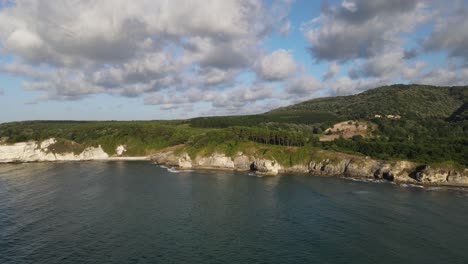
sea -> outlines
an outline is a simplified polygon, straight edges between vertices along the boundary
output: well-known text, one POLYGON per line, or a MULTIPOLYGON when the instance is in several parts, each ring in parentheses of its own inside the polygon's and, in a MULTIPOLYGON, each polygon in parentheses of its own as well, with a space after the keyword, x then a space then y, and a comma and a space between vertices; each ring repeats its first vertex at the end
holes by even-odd
POLYGON ((179 171, 173 168, 162 167, 147 161, 128 161, 7 164, 0 165, 0 263, 182 263, 422 263, 468 263, 468 191, 464 189, 431 187, 308 175, 280 175, 272 177, 262 177, 253 173, 218 171, 179 171))

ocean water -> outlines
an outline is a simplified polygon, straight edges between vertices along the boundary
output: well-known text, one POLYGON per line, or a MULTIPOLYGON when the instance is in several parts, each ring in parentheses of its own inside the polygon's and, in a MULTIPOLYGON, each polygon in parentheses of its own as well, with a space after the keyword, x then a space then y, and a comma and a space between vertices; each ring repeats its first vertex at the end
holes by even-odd
POLYGON ((163 168, 147 162, 118 162, 48 163, 0 165, 0 263, 269 263, 468 263, 468 192, 463 190, 449 190, 441 188, 426 188, 302 175, 288 175, 273 177, 257 177, 253 174, 244 173, 209 171, 180 172, 163 168))

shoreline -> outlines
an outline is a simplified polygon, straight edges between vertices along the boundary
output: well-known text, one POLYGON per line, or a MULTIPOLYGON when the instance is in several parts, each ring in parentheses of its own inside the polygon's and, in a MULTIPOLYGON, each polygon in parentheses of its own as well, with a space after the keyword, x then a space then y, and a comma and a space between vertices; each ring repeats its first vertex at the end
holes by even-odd
POLYGON ((174 168, 178 170, 200 170, 198 169, 237 171, 254 172, 259 175, 268 176, 294 174, 313 175, 329 177, 335 177, 352 178, 366 180, 378 180, 406 184, 412 184, 425 186, 456 187, 468 188, 468 169, 460 170, 449 167, 432 167, 426 164, 421 164, 409 161, 395 161, 375 160, 370 158, 341 153, 323 153, 319 156, 309 158, 302 162, 287 165, 281 164, 273 158, 262 155, 253 155, 239 152, 232 157, 220 152, 193 157, 190 157, 187 152, 173 149, 166 149, 150 157, 155 164, 174 168))
POLYGON ((330 177, 360 182, 383 183, 395 184, 402 187, 407 187, 403 185, 416 188, 432 188, 457 189, 468 190, 468 185, 444 184, 446 183, 432 183, 412 181, 391 181, 383 179, 354 176, 347 176, 343 174, 339 175, 316 174, 308 172, 294 171, 282 171, 275 175, 266 173, 262 173, 254 170, 243 170, 234 168, 212 167, 208 166, 189 168, 182 168, 178 166, 171 166, 168 164, 159 163, 149 156, 137 156, 135 157, 111 157, 104 159, 93 159, 71 160, 56 160, 16 161, 0 161, 0 167, 3 164, 19 164, 42 163, 72 163, 91 162, 96 161, 100 162, 115 161, 147 161, 157 166, 162 169, 165 169, 172 173, 184 172, 189 173, 195 171, 214 171, 237 172, 243 172, 247 174, 253 173, 258 176, 265 177, 287 176, 298 175, 317 177, 332 178, 330 177), (177 172, 169 170, 174 168, 177 172))
POLYGON ((285 176, 285 177, 297 175, 308 176, 313 177, 332 178, 336 178, 345 180, 356 181, 354 182, 382 183, 393 184, 402 187, 427 188, 459 189, 466 191, 468 191, 468 185, 433 184, 418 182, 394 181, 390 181, 382 179, 375 179, 362 177, 358 177, 339 175, 325 175, 315 174, 300 172, 281 172, 276 175, 266 174, 260 174, 254 171, 250 170, 242 170, 226 168, 208 167, 198 167, 189 169, 179 168, 175 166, 167 166, 163 164, 159 164, 153 161, 152 164, 156 165, 160 168, 168 171, 175 174, 180 173, 189 173, 195 171, 210 171, 214 172, 218 171, 231 172, 241 172, 247 175, 254 173, 258 177, 264 178, 285 176), (176 172, 170 170, 175 168, 176 172))
POLYGON ((20 164, 25 163, 23 164, 32 163, 56 163, 75 162, 79 162, 100 161, 151 161, 151 157, 147 156, 139 156, 135 157, 111 157, 107 158, 89 159, 77 159, 75 160, 71 159, 67 159, 59 160, 61 159, 53 160, 16 160, 0 161, 0 166, 3 164, 20 164))
POLYGON ((33 141, 18 143, 11 145, 0 145, 0 163, 59 162, 106 161, 148 161, 168 167, 173 167, 178 170, 204 170, 243 171, 250 171, 263 176, 274 176, 278 174, 302 174, 375 180, 433 186, 453 186, 468 187, 468 168, 456 168, 450 165, 442 166, 434 166, 403 160, 379 160, 364 156, 324 150, 318 150, 302 157, 294 162, 285 160, 279 161, 273 155, 254 149, 245 149, 229 155, 222 151, 218 151, 190 156, 184 144, 162 149, 150 155, 144 156, 125 156, 125 145, 118 146, 112 156, 105 152, 100 145, 96 147, 87 147, 81 153, 67 152, 54 152, 52 147, 57 141, 52 138, 41 142, 33 141))

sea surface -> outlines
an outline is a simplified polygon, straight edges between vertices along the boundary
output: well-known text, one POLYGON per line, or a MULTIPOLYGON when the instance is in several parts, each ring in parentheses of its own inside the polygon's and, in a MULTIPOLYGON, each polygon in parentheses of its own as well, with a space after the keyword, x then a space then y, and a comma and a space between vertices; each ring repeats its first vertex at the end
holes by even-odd
POLYGON ((0 166, 0 263, 227 263, 468 263, 468 192, 464 190, 436 188, 421 188, 413 186, 301 175, 285 175, 274 177, 258 177, 253 174, 236 172, 204 171, 181 172, 160 167, 149 162, 129 161, 109 162, 9 164, 0 166))

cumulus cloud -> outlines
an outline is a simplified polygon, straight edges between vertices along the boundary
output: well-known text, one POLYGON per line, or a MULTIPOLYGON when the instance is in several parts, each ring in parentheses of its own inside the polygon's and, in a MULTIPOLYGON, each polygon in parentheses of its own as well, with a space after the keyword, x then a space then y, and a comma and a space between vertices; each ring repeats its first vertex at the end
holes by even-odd
POLYGON ((322 84, 312 76, 308 75, 302 75, 291 80, 286 84, 285 91, 287 96, 286 97, 292 98, 296 97, 304 99, 305 98, 311 97, 318 89, 322 88, 322 84))
POLYGON ((466 1, 456 0, 450 5, 441 0, 354 0, 324 1, 319 16, 304 18, 303 24, 293 24, 289 17, 290 6, 297 2, 289 0, 208 0, 203 2, 191 0, 152 1, 148 0, 57 1, 19 0, 2 2, 0 10, 0 72, 24 78, 22 89, 43 92, 33 103, 49 100, 77 100, 98 94, 142 98, 144 104, 157 106, 164 110, 180 108, 191 112, 199 103, 210 110, 199 113, 208 115, 254 113, 317 96, 354 94, 378 86, 401 82, 447 85, 465 85, 468 78, 468 31, 466 1), (303 52, 286 46, 268 50, 266 45, 278 37, 296 37, 298 27, 303 34, 312 63, 303 65, 295 61, 303 52), (424 55, 432 50, 448 56, 445 62, 435 65, 424 55))
POLYGON ((458 68, 448 67, 446 68, 442 68, 434 69, 421 76, 417 78, 417 82, 425 84, 439 85, 462 86, 467 85, 468 75, 468 68, 458 68))
POLYGON ((237 87, 233 89, 226 93, 224 93, 219 96, 214 98, 213 103, 213 107, 222 107, 233 108, 238 109, 244 107, 248 103, 257 101, 267 99, 273 95, 273 87, 266 85, 255 85, 250 87, 244 86, 237 87))
POLYGON ((413 0, 389 1, 361 0, 344 0, 341 5, 331 6, 325 6, 321 15, 305 25, 305 35, 311 45, 310 50, 315 60, 336 60, 345 61, 356 58, 366 58, 374 56, 398 44, 399 44, 399 34, 406 32, 411 32, 414 27, 427 19, 426 9, 423 1, 413 0))
POLYGON ((286 79, 298 71, 298 66, 294 60, 291 52, 283 49, 279 49, 267 55, 262 57, 257 61, 255 66, 257 74, 261 79, 269 81, 275 81, 282 80, 286 79))
POLYGON ((44 91, 40 100, 76 100, 92 94, 103 93, 132 97, 174 88, 179 90, 201 87, 214 90, 231 85, 239 73, 249 69, 264 52, 259 45, 273 30, 283 32, 288 22, 288 1, 277 1, 270 5, 260 0, 230 0, 224 1, 210 0, 202 2, 186 0, 160 1, 141 0, 137 1, 112 0, 96 1, 59 1, 21 0, 0 9, 0 42, 3 47, 2 52, 14 56, 14 62, 0 65, 0 71, 30 77, 23 85, 24 89, 44 91))
POLYGON ((211 115, 228 114, 252 113, 263 109, 267 109, 271 102, 275 100, 274 87, 268 84, 255 84, 257 85, 243 86, 237 86, 229 90, 222 93, 219 93, 215 91, 207 91, 197 88, 193 88, 185 91, 179 92, 172 90, 165 94, 158 93, 149 95, 145 97, 145 104, 150 105, 158 105, 162 109, 168 109, 183 108, 193 104, 202 102, 211 104, 213 112, 201 113, 211 115), (260 107, 261 102, 267 102, 264 107, 260 107))
POLYGON ((389 76, 397 70, 401 68, 403 63, 404 54, 400 51, 396 51, 394 52, 384 53, 380 55, 372 57, 366 60, 355 68, 351 69, 349 74, 351 78, 358 79, 356 78, 378 77, 389 76))
POLYGON ((462 85, 466 80, 464 69, 468 60, 468 36, 465 30, 468 26, 466 0, 454 1, 453 5, 447 5, 444 1, 434 0, 401 0, 396 1, 356 0, 343 0, 332 4, 328 2, 323 2, 321 15, 302 25, 302 30, 310 45, 309 50, 313 60, 319 63, 323 61, 328 62, 328 70, 322 76, 323 86, 328 88, 328 95, 343 95, 352 94, 382 85, 390 84, 401 81, 443 85, 462 85), (428 71, 428 63, 419 56, 426 51, 446 51, 450 57, 463 59, 465 66, 455 63, 451 66, 440 66, 428 71), (434 25, 433 31, 424 37, 415 36, 420 25, 434 25), (338 78, 333 78, 341 67, 347 67, 349 76, 338 78))
POLYGON ((468 64, 468 7, 465 0, 455 0, 449 5, 445 5, 440 8, 435 20, 434 30, 432 32, 424 41, 424 49, 431 51, 437 51, 444 50, 448 52, 450 56, 462 58, 465 62, 465 64, 468 64))

